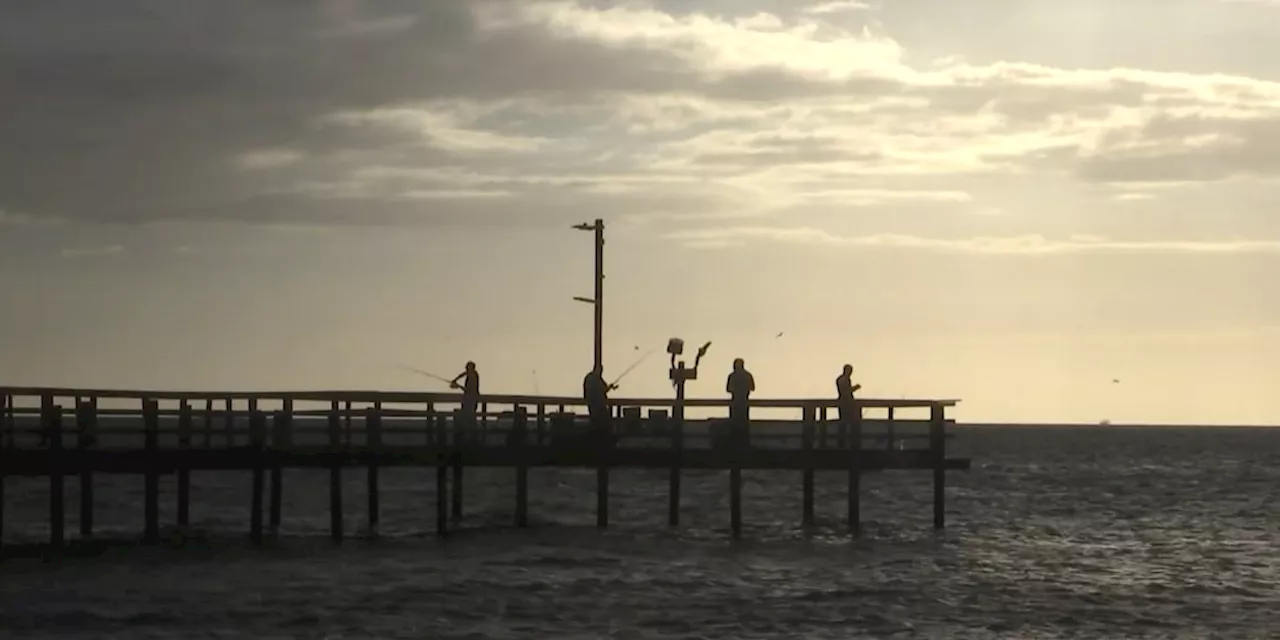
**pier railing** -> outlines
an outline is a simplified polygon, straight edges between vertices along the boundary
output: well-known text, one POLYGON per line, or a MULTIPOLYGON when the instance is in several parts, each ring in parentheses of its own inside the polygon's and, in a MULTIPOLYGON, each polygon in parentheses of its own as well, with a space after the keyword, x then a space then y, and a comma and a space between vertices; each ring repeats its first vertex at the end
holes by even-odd
MULTIPOLYGON (((188 411, 194 446, 232 445, 250 435, 250 417, 256 412, 273 413, 287 410, 294 421, 292 432, 303 437, 329 433, 324 420, 335 408, 342 417, 343 444, 358 445, 368 440, 364 420, 369 410, 378 412, 382 434, 433 434, 438 419, 452 420, 461 405, 460 393, 343 390, 222 392, 28 387, 0 387, 0 446, 21 447, 26 440, 46 432, 49 426, 39 424, 40 408, 53 404, 73 408, 88 402, 93 408, 97 436, 140 435, 143 431, 143 410, 147 402, 156 402, 157 431, 170 439, 179 431, 181 417, 188 411)), ((613 398, 609 401, 621 447, 647 436, 666 436, 678 419, 692 443, 710 441, 727 418, 727 398, 613 398)), ((773 399, 759 397, 750 401, 752 412, 747 438, 758 447, 800 438, 807 416, 811 411, 817 449, 848 446, 849 425, 838 418, 837 400, 829 398, 773 399)), ((861 439, 877 448, 900 449, 926 445, 931 424, 940 416, 945 427, 955 422, 945 418, 945 410, 956 405, 958 400, 858 399, 861 439)), ((579 397, 490 394, 480 396, 474 428, 482 442, 509 432, 515 410, 525 409, 534 425, 534 444, 542 444, 552 426, 584 423, 586 402, 579 397)), ((75 431, 75 424, 65 423, 60 428, 75 431)), ((107 447, 113 440, 99 442, 107 447)))
POLYGON ((397 465, 434 466, 437 470, 437 527, 445 533, 451 504, 453 518, 461 517, 463 467, 513 467, 516 472, 516 524, 527 523, 527 475, 530 467, 593 467, 597 474, 597 524, 607 526, 609 470, 620 466, 670 470, 669 525, 678 524, 682 469, 724 469, 729 471, 734 536, 741 534, 740 477, 742 469, 789 469, 803 472, 804 524, 812 525, 814 470, 847 470, 849 479, 849 524, 857 530, 861 473, 884 469, 932 470, 934 479, 934 525, 943 527, 945 470, 969 468, 969 460, 946 458, 949 421, 945 413, 957 400, 858 399, 858 418, 841 417, 835 399, 751 399, 751 421, 732 425, 727 419, 728 399, 612 398, 612 434, 599 434, 587 427, 581 397, 481 395, 474 416, 462 412, 459 393, 355 391, 220 392, 0 387, 0 476, 48 476, 50 480, 50 528, 52 545, 62 545, 63 476, 79 475, 81 487, 81 531, 87 536, 93 525, 93 473, 129 473, 145 475, 146 541, 158 537, 158 479, 161 474, 177 475, 178 526, 187 526, 189 481, 191 471, 244 470, 253 472, 251 536, 261 541, 264 476, 270 473, 270 527, 280 525, 282 468, 293 467, 329 468, 333 536, 342 537, 341 472, 350 465, 368 467, 369 523, 376 527, 378 516, 378 468, 397 465), (689 409, 705 409, 710 417, 692 419, 689 409))

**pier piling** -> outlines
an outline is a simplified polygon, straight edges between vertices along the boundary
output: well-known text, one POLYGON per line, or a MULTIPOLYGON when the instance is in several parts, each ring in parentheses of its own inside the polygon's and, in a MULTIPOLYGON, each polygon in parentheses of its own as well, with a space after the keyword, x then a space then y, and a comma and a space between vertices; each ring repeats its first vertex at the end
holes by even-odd
POLYGON ((94 525, 94 472, 89 460, 89 452, 95 445, 96 417, 96 399, 92 398, 78 403, 76 416, 78 431, 77 446, 81 452, 82 460, 79 471, 80 475, 80 508, 79 525, 81 538, 86 540, 92 538, 94 525))
MULTIPOLYGON (((190 471, 186 463, 180 463, 177 472, 177 526, 185 531, 189 524, 190 471)), ((191 433, 192 425, 192 408, 189 402, 185 399, 180 402, 178 428, 178 444, 180 449, 185 451, 190 448, 192 437, 191 433)))
POLYGON ((446 415, 438 415, 435 427, 437 448, 436 463, 436 534, 442 536, 447 534, 448 530, 449 510, 448 495, 449 454, 447 420, 446 415))
POLYGON ((272 458, 272 462, 270 466, 270 484, 268 514, 268 531, 274 536, 278 535, 282 517, 283 471, 279 457, 287 447, 289 416, 287 410, 273 412, 272 418, 270 444, 269 448, 272 458))
POLYGON ((853 416, 844 417, 842 427, 847 433, 848 437, 849 465, 847 483, 847 520, 850 533, 857 535, 860 531, 860 481, 862 469, 862 431, 861 408, 855 404, 853 416))
POLYGON ((678 527, 680 520, 681 499, 682 465, 684 445, 682 408, 673 409, 673 414, 669 421, 664 418, 663 422, 669 430, 673 454, 672 463, 669 469, 668 516, 668 527, 678 527))
POLYGON ((930 431, 930 452, 932 456, 933 478, 933 520, 935 529, 945 528, 946 441, 945 430, 945 407, 935 403, 931 408, 930 431))
POLYGON ((263 539, 263 499, 266 450, 265 446, 266 434, 265 415, 258 410, 256 401, 250 400, 249 418, 251 434, 250 444, 253 455, 252 481, 251 492, 250 537, 253 544, 261 546, 263 539))
POLYGON ((159 540, 159 472, 160 458, 158 448, 159 414, 158 401, 153 399, 143 399, 144 438, 146 457, 146 464, 144 486, 144 528, 143 543, 148 544, 156 544, 159 540))
POLYGON ((330 526, 331 539, 336 543, 341 542, 344 534, 343 517, 342 458, 345 447, 343 446, 339 402, 335 400, 331 402, 330 408, 327 418, 329 449, 331 460, 329 468, 330 526))
POLYGON ((805 466, 802 472, 802 524, 805 528, 814 526, 814 473, 815 417, 816 411, 814 406, 806 404, 803 408, 802 427, 802 449, 804 453, 805 466))
POLYGON ((455 524, 461 520, 463 511, 463 471, 462 452, 468 441, 468 435, 465 431, 461 408, 454 411, 452 447, 450 459, 452 467, 452 480, 451 489, 452 493, 451 516, 455 524))
POLYGON ((64 531, 65 515, 62 426, 62 407, 55 404, 53 396, 45 396, 42 400, 43 425, 48 442, 50 454, 50 489, 49 496, 50 518, 50 544, 55 552, 62 548, 65 538, 64 531))
POLYGON ((607 421, 608 430, 602 430, 598 425, 592 425, 595 454, 597 461, 596 478, 597 508, 597 527, 602 529, 608 527, 609 515, 609 502, 610 468, 612 460, 613 444, 615 440, 612 420, 607 421))
MULTIPOLYGON (((380 512, 379 464, 376 457, 370 459, 367 468, 367 505, 369 529, 371 534, 376 533, 378 528, 380 512)), ((376 403, 373 407, 367 408, 365 421, 366 425, 367 448, 376 455, 381 452, 382 438, 381 403, 376 403)))
MULTIPOLYGON (((516 493, 515 525, 519 527, 528 527, 528 472, 527 457, 521 455, 516 468, 515 487, 516 493)), ((525 446, 527 438, 527 410, 521 406, 515 406, 512 417, 512 421, 510 445, 517 450, 525 446)))

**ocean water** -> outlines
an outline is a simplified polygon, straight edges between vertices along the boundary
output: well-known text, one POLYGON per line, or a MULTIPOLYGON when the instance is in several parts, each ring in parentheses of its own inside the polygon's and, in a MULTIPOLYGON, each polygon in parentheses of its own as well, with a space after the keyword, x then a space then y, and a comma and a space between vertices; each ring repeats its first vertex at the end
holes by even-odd
MULTIPOLYGON (((327 472, 286 472, 281 537, 260 549, 247 545, 249 474, 193 473, 192 520, 202 537, 183 550, 121 546, 99 556, 46 564, 37 559, 8 559, 0 567, 0 638, 654 638, 1268 638, 1280 633, 1280 429, 1174 428, 960 428, 951 449, 975 460, 972 471, 949 473, 948 528, 939 534, 931 529, 931 491, 927 472, 872 473, 863 480, 863 535, 854 539, 844 531, 844 475, 818 473, 816 528, 801 529, 799 473, 744 471, 744 540, 729 540, 727 473, 687 473, 682 527, 666 528, 666 472, 614 472, 610 530, 594 529, 594 472, 537 470, 530 473, 530 529, 511 528, 514 494, 511 470, 468 471, 463 529, 443 541, 434 537, 434 470, 383 470, 380 533, 376 540, 350 538, 337 548, 327 540, 327 472)), ((102 537, 132 537, 140 533, 142 479, 99 477, 97 527, 102 537)), ((6 480, 6 543, 46 538, 47 480, 6 480)), ((346 472, 346 521, 352 536, 362 533, 364 471, 346 472)), ((76 533, 76 481, 68 480, 68 533, 76 533)), ((173 522, 173 486, 162 482, 162 521, 173 522)))

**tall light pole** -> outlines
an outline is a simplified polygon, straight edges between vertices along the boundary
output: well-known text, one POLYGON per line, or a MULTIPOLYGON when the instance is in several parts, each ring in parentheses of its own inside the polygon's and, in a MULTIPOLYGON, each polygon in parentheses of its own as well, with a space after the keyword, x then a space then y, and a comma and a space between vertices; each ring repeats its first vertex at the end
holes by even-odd
POLYGON ((593 298, 575 297, 575 300, 592 304, 594 308, 594 367, 602 370, 603 346, 603 268, 604 225, 603 219, 596 219, 593 224, 584 223, 572 226, 575 229, 585 231, 594 231, 595 251, 595 285, 593 298))

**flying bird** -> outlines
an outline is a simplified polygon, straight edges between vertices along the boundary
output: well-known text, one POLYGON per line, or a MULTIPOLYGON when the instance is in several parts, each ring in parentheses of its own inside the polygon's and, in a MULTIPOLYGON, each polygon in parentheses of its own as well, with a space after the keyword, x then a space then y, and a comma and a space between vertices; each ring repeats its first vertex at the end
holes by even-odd
POLYGON ((776 334, 775 338, 780 338, 785 333, 781 331, 776 334))
POLYGON ((1121 382, 1120 381, 1119 379, 1113 379, 1112 382, 1113 384, 1117 384, 1121 382))

